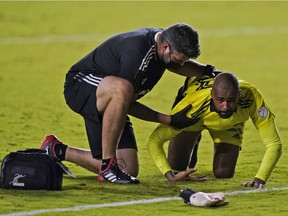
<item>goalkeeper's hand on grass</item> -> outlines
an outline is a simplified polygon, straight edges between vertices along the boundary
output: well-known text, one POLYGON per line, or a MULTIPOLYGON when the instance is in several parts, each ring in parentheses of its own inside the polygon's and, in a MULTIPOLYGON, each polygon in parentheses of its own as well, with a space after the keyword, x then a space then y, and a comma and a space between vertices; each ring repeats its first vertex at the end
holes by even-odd
POLYGON ((199 121, 199 118, 191 118, 187 117, 187 114, 188 110, 192 108, 192 105, 190 104, 183 109, 176 113, 172 115, 171 116, 170 126, 171 126, 177 129, 182 129, 186 127, 188 127, 195 124, 199 121))
POLYGON ((252 179, 254 180, 244 183, 241 184, 242 187, 251 187, 259 189, 263 189, 267 188, 265 186, 265 181, 262 180, 257 178, 252 179))
POLYGON ((217 207, 225 205, 229 204, 228 203, 225 199, 225 197, 224 193, 221 192, 217 193, 209 193, 199 192, 189 189, 184 189, 180 191, 180 196, 184 201, 185 204, 201 207, 217 207))
POLYGON ((192 168, 187 170, 179 172, 176 174, 173 173, 175 172, 169 171, 165 173, 165 177, 169 180, 167 181, 184 181, 201 182, 206 181, 207 179, 205 175, 189 176, 191 174, 195 172, 196 170, 196 168, 192 168))

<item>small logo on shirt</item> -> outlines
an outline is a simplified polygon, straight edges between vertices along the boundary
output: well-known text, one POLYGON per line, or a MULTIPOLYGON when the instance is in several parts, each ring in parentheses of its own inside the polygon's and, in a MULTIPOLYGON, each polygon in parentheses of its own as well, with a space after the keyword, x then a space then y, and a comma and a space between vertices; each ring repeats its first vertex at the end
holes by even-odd
POLYGON ((147 77, 143 79, 141 83, 142 86, 147 80, 147 77))
POLYGON ((237 134, 233 135, 233 138, 241 140, 241 137, 239 133, 235 133, 237 134))
POLYGON ((256 112, 260 115, 258 116, 261 116, 263 119, 267 117, 268 113, 268 111, 266 107, 264 106, 263 106, 256 112))
POLYGON ((138 93, 138 95, 142 97, 143 96, 149 92, 151 90, 148 89, 146 90, 144 90, 138 93))

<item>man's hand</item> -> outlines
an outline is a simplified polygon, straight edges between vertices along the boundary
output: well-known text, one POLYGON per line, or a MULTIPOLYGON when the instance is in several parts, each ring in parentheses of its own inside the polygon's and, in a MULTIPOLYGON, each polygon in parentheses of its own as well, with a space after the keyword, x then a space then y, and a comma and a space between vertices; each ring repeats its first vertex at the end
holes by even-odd
POLYGON ((188 175, 195 172, 196 170, 196 168, 192 168, 185 171, 182 171, 176 174, 176 175, 171 171, 165 173, 165 175, 169 182, 170 181, 185 181, 202 182, 207 180, 207 179, 205 175, 200 175, 193 177, 188 175))
POLYGON ((204 69, 204 75, 208 76, 212 78, 216 77, 219 73, 222 73, 222 71, 216 70, 216 68, 212 65, 206 65, 204 69))
POLYGON ((254 180, 244 183, 241 184, 242 187, 251 187, 259 189, 263 189, 267 188, 265 186, 265 181, 262 180, 257 178, 254 178, 254 180))
POLYGON ((197 118, 191 119, 193 118, 188 118, 187 115, 188 110, 192 108, 192 106, 190 103, 189 105, 185 107, 185 108, 178 112, 172 115, 171 116, 170 126, 171 126, 177 129, 182 129, 188 127, 197 123, 200 119, 201 118, 197 118))

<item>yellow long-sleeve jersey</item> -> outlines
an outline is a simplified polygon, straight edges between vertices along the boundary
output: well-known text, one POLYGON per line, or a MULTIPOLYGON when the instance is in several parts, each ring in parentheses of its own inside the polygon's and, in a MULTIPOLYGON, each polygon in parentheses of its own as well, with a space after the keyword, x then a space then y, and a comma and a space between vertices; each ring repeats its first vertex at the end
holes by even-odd
POLYGON ((191 118, 201 118, 197 123, 181 130, 178 130, 170 126, 159 124, 149 137, 147 143, 148 150, 152 158, 160 170, 164 174, 172 169, 167 160, 163 147, 164 143, 173 138, 182 131, 199 132, 207 129, 209 132, 215 144, 220 143, 226 143, 241 146, 242 142, 245 122, 250 118, 258 131, 266 147, 266 151, 259 169, 255 177, 259 178, 266 182, 279 159, 282 152, 282 144, 281 139, 274 121, 274 116, 265 102, 259 90, 254 85, 239 79, 239 85, 241 90, 238 104, 236 109, 232 116, 226 119, 220 117, 215 110, 213 102, 211 98, 211 88, 215 78, 204 77, 200 79, 192 78, 186 80, 182 94, 183 99, 178 102, 171 111, 170 114, 173 114, 181 110, 191 103, 192 107, 186 115, 191 118))

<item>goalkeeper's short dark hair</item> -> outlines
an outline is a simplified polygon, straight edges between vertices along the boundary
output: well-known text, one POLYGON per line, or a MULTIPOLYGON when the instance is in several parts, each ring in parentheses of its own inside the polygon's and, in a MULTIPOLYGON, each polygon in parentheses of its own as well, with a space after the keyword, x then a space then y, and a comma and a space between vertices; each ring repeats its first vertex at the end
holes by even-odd
POLYGON ((183 23, 178 23, 171 26, 170 26, 163 30, 160 36, 160 41, 161 43, 166 42, 170 45, 171 52, 174 53, 182 53, 188 57, 194 59, 196 59, 200 54, 200 48, 198 32, 192 27, 190 25, 183 23))

